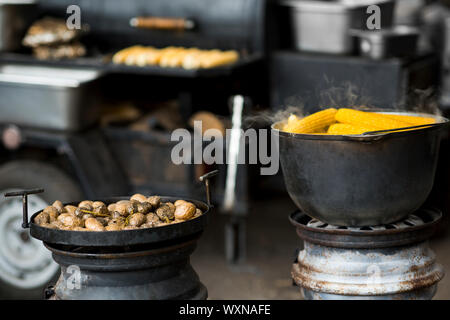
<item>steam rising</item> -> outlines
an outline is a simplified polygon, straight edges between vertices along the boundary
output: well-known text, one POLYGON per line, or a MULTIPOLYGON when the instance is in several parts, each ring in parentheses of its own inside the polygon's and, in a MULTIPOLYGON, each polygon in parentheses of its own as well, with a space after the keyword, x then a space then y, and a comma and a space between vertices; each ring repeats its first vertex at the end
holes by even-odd
POLYGON ((349 82, 345 82, 342 86, 333 86, 325 90, 321 90, 318 94, 320 107, 321 109, 333 107, 336 108, 347 108, 349 107, 357 109, 365 109, 370 108, 374 100, 366 94, 362 89, 353 84, 349 82))
POLYGON ((439 103, 438 92, 430 88, 424 90, 416 89, 410 94, 410 106, 413 106, 409 108, 407 106, 403 106, 404 108, 399 110, 411 110, 415 112, 428 113, 441 116, 443 114, 439 108, 439 103))
MULTIPOLYGON (((315 96, 318 97, 319 105, 315 108, 309 108, 315 110, 311 112, 305 112, 305 105, 311 105, 309 97, 292 96, 286 99, 286 103, 280 111, 267 111, 259 112, 255 115, 249 115, 244 118, 245 125, 251 125, 255 123, 260 123, 268 125, 279 121, 286 120, 290 114, 295 114, 299 116, 305 116, 313 112, 332 107, 337 108, 351 108, 366 111, 377 110, 381 109, 375 98, 371 97, 361 88, 349 82, 346 82, 338 86, 334 86, 332 82, 325 78, 328 88, 315 92, 315 96)), ((431 88, 424 90, 414 89, 409 94, 407 100, 409 102, 398 103, 392 106, 385 106, 384 109, 392 109, 400 111, 408 111, 441 115, 438 105, 438 96, 436 91, 431 88)))

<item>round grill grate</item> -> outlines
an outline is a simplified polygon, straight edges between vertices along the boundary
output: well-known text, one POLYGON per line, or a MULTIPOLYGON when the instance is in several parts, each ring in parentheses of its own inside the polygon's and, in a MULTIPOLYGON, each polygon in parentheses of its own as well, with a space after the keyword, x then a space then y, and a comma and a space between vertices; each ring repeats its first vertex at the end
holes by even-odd
POLYGON ((298 235, 304 240, 323 245, 335 247, 350 248, 363 248, 386 247, 416 243, 427 239, 434 233, 437 223, 441 220, 442 214, 438 209, 431 208, 429 209, 420 209, 399 222, 385 225, 362 227, 352 227, 331 225, 310 217, 302 212, 297 211, 290 215, 291 223, 296 226, 298 235))
POLYGON ((413 227, 420 226, 433 221, 438 220, 442 215, 438 212, 430 210, 422 210, 414 214, 410 214, 407 218, 396 223, 384 225, 363 227, 355 227, 337 226, 324 223, 314 218, 312 218, 307 222, 306 226, 313 228, 335 230, 365 231, 384 230, 388 230, 395 229, 399 230, 413 227))

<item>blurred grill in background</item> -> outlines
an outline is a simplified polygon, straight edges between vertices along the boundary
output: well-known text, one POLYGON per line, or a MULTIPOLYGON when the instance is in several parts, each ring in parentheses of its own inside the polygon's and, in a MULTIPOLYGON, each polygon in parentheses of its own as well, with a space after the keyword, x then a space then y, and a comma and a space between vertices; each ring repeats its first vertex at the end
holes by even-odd
MULTIPOLYGON (((71 200, 119 196, 136 192, 202 198, 202 188, 197 178, 211 169, 220 168, 220 176, 212 185, 215 203, 221 205, 226 187, 227 165, 186 164, 176 165, 171 161, 171 151, 176 142, 170 142, 171 132, 178 127, 192 131, 191 122, 199 115, 208 114, 210 126, 223 131, 228 127, 231 113, 230 97, 238 94, 246 97, 245 115, 253 105, 263 104, 267 99, 266 85, 265 44, 266 2, 258 0, 220 1, 195 0, 153 1, 90 0, 68 1, 43 0, 11 4, 0 3, 0 53, 1 131, 14 133, 16 143, 5 140, 2 144, 0 176, 1 192, 52 184, 54 188, 46 188, 46 196, 35 196, 43 205, 52 199, 71 200), (67 8, 74 5, 81 9, 80 30, 66 28, 67 8), (133 55, 123 60, 116 54, 129 47, 134 47, 133 55), (31 9, 32 16, 24 14, 31 9)), ((248 180, 253 168, 239 164, 234 180, 234 200, 228 212, 231 216, 227 233, 228 261, 233 262, 244 259, 244 241, 241 237, 248 208, 248 180)), ((3 255, 0 267, 0 291, 10 297, 42 298, 41 289, 54 275, 42 262, 36 269, 44 275, 31 288, 15 285, 23 275, 15 271, 26 267, 26 259, 17 261, 3 255), (16 276, 18 281, 7 281, 16 276)), ((16 221, 21 213, 11 209, 20 203, 14 200, 3 201, 1 216, 10 211, 16 221)), ((38 256, 56 270, 47 252, 35 251, 38 256)), ((12 221, 4 220, 4 228, 12 221)), ((12 134, 3 134, 4 140, 12 134)))

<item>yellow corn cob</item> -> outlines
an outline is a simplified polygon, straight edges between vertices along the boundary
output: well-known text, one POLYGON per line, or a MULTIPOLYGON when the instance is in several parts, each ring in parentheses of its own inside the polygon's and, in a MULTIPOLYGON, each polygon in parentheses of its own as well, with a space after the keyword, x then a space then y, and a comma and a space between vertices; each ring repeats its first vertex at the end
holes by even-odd
POLYGON ((298 121, 300 121, 300 117, 299 119, 295 114, 291 114, 282 129, 284 131, 289 132, 290 128, 294 126, 294 124, 298 121))
POLYGON ((430 117, 409 116, 405 115, 381 114, 384 116, 393 119, 398 120, 409 123, 411 126, 415 126, 435 123, 435 119, 430 117))
POLYGON ((315 113, 301 119, 294 115, 290 116, 287 123, 282 130, 289 132, 294 133, 315 133, 323 131, 328 126, 336 122, 335 117, 337 110, 334 108, 330 108, 315 113))
POLYGON ((411 124, 406 122, 390 118, 380 114, 344 108, 340 108, 337 112, 335 117, 338 122, 344 123, 352 125, 359 126, 375 128, 379 130, 383 130, 400 128, 407 127, 411 126, 411 124))
POLYGON ((337 124, 332 124, 329 128, 327 132, 328 134, 337 135, 349 135, 360 134, 371 131, 376 131, 380 129, 374 128, 366 127, 347 124, 341 123, 335 123, 337 124))

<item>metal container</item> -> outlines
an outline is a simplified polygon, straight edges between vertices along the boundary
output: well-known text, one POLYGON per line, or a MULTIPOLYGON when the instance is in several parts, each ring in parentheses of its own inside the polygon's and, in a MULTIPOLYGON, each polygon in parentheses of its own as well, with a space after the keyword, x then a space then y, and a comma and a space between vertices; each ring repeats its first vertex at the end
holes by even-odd
MULTIPOLYGON (((12 197, 21 196, 23 204, 23 217, 22 228, 30 228, 31 236, 44 242, 49 244, 86 247, 116 247, 146 245, 165 242, 189 237, 202 232, 207 223, 212 207, 209 180, 219 173, 217 169, 205 174, 198 179, 205 183, 206 195, 208 204, 200 201, 188 199, 183 199, 193 203, 198 208, 202 210, 203 214, 193 219, 161 227, 148 228, 132 230, 84 232, 76 231, 47 228, 34 223, 34 218, 43 211, 36 212, 28 221, 28 195, 42 193, 45 189, 39 189, 25 190, 6 193, 4 197, 12 197)), ((128 200, 130 197, 114 197, 100 200, 107 205, 122 200, 128 200)), ((161 201, 166 202, 174 202, 181 198, 171 197, 161 197, 161 201)), ((78 202, 63 204, 65 205, 77 205, 78 202)))
POLYGON ((0 123, 9 123, 26 126, 49 129, 74 131, 84 128, 98 121, 99 112, 95 82, 102 75, 98 71, 90 70, 37 66, 13 65, 0 65, 0 119, 0 123))
POLYGON ((22 39, 25 33, 27 28, 32 22, 35 11, 36 4, 34 0, 0 0, 0 52, 5 51, 13 51, 20 48, 22 39))
POLYGON ((297 228, 297 233, 304 241, 304 249, 299 252, 297 259, 293 266, 292 275, 295 283, 301 287, 301 291, 305 299, 431 299, 435 294, 438 282, 444 277, 444 268, 436 262, 435 255, 429 247, 427 240, 436 231, 436 226, 442 218, 442 213, 435 209, 427 209, 416 212, 400 222, 392 225, 375 226, 362 228, 340 228, 308 217, 299 211, 290 216, 290 221, 297 228))
MULTIPOLYGON (((202 232, 207 225, 211 211, 211 206, 201 201, 183 198, 185 200, 191 202, 198 208, 202 210, 203 214, 196 218, 188 220, 183 222, 160 227, 132 230, 85 232, 65 230, 46 228, 34 223, 34 219, 42 210, 32 215, 28 224, 24 219, 23 225, 30 228, 30 232, 31 236, 46 243, 52 244, 76 246, 103 247, 113 247, 143 245, 153 244, 176 239, 185 238, 202 232)), ((116 198, 100 199, 107 205, 122 200, 128 200, 130 197, 114 197, 116 198)), ((180 197, 161 197, 161 201, 166 202, 175 202, 180 197)), ((78 202, 63 204, 66 205, 77 205, 78 202)))
POLYGON ((298 264, 294 265, 292 272, 294 279, 302 288, 302 293, 305 299, 381 299, 432 299, 436 291, 438 281, 442 279, 444 275, 443 267, 436 263, 434 253, 429 247, 428 242, 424 242, 399 248, 363 249, 354 250, 328 247, 305 242, 304 249, 298 254, 298 264))
POLYGON ((419 35, 419 28, 404 26, 397 26, 391 29, 373 30, 351 30, 351 35, 355 36, 358 40, 358 48, 361 55, 376 60, 393 57, 412 55, 416 54, 419 35))
POLYGON ((353 40, 348 31, 353 28, 360 29, 366 29, 366 20, 368 16, 366 12, 368 6, 374 4, 380 6, 381 16, 381 25, 383 28, 392 26, 394 6, 394 2, 390 0, 371 1, 371 0, 354 1, 348 0, 331 1, 288 0, 283 2, 283 4, 290 7, 290 13, 294 45, 297 50, 339 54, 347 54, 352 52, 354 48, 353 40))
POLYGON ((410 131, 355 135, 331 135, 297 134, 278 131, 282 123, 276 123, 272 126, 274 133, 279 135, 279 148, 281 165, 287 190, 292 200, 303 212, 321 221, 340 226, 365 226, 387 224, 401 219, 419 208, 425 201, 433 186, 439 151, 442 129, 449 121, 443 117, 416 113, 384 112, 382 113, 435 117, 436 124, 410 131))
POLYGON ((80 247, 70 249, 45 243, 47 249, 51 251, 54 259, 61 267, 61 274, 55 286, 46 291, 47 298, 55 300, 170 300, 174 299, 193 300, 203 300, 207 298, 207 291, 190 263, 189 259, 196 247, 199 235, 170 242, 162 242, 150 248, 137 248, 129 247, 123 250, 119 247, 95 251, 80 247))

